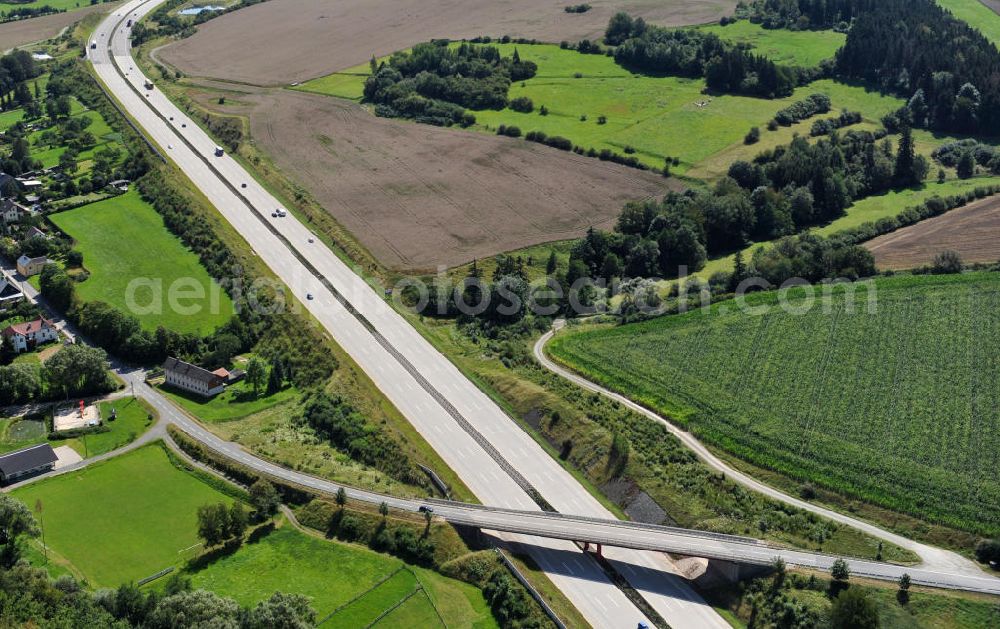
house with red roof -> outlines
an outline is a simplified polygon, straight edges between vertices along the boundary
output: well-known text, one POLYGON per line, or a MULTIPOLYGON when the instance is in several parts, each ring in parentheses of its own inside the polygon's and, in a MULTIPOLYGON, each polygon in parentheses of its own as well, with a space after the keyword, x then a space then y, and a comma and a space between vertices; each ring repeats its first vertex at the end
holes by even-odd
POLYGON ((11 345, 16 353, 33 350, 39 346, 58 339, 58 332, 54 325, 46 319, 40 318, 33 321, 10 325, 2 331, 2 335, 11 345))

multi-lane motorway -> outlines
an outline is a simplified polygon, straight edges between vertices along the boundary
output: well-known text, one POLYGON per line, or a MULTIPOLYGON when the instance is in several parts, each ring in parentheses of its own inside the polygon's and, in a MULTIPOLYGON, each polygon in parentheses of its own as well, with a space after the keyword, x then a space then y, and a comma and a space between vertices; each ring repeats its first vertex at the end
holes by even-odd
MULTIPOLYGON (((728 626, 672 570, 672 563, 662 554, 641 548, 678 549, 660 542, 645 544, 642 540, 667 533, 613 522, 613 515, 447 359, 430 344, 327 247, 313 242, 309 230, 293 217, 272 218, 279 203, 229 155, 215 156, 215 142, 156 88, 150 90, 131 57, 126 21, 142 18, 165 0, 135 0, 121 7, 100 25, 92 38, 98 45, 87 52, 100 79, 151 141, 182 170, 333 337, 341 345, 483 503, 497 508, 491 510, 440 504, 435 512, 453 522, 479 525, 532 549, 532 556, 589 622, 598 627, 632 626, 649 621, 625 595, 609 581, 598 564, 566 539, 617 543, 626 548, 605 548, 605 555, 645 600, 674 627, 728 626), (598 520, 569 520, 542 515, 534 496, 540 496, 559 512, 598 520)), ((757 563, 770 561, 778 552, 754 542, 675 533, 671 545, 686 539, 690 554, 739 558, 757 563)), ((268 464, 232 446, 232 456, 258 469, 306 486, 324 482, 268 464)), ((988 579, 976 576, 909 571, 916 581, 941 583, 942 578, 988 579)), ((800 553, 788 563, 822 567, 833 558, 800 553)), ((899 569, 872 562, 856 562, 855 572, 871 574, 899 569)), ((968 586, 952 586, 983 590, 981 582, 968 586)))
MULTIPOLYGON (((280 204, 230 156, 215 157, 215 142, 159 91, 144 88, 146 79, 131 58, 126 21, 140 19, 164 0, 135 0, 119 8, 99 26, 92 38, 98 46, 87 51, 100 79, 146 135, 176 163, 339 344, 348 353, 484 504, 523 510, 538 510, 534 492, 560 512, 610 519, 614 516, 496 405, 325 246, 311 242, 309 230, 291 216, 275 219, 270 214, 280 204)), ((633 626, 649 621, 623 593, 611 583, 599 565, 569 542, 512 536, 534 548, 533 557, 584 616, 595 626, 633 626)), ((672 564, 663 554, 611 548, 605 555, 652 607, 674 627, 723 627, 728 625, 681 579, 671 574, 672 564)))

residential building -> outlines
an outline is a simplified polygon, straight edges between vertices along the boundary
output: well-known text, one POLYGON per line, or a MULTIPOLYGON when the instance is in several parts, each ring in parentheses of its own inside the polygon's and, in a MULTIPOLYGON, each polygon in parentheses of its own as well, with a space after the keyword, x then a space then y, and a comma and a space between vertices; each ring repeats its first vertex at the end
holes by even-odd
POLYGON ((48 235, 43 231, 36 226, 31 226, 27 231, 25 235, 25 240, 35 238, 48 239, 48 235))
POLYGON ((206 397, 212 397, 224 391, 226 386, 224 377, 195 365, 170 357, 165 362, 163 366, 165 374, 165 383, 170 386, 206 397))
POLYGON ((0 457, 0 483, 9 484, 25 478, 52 470, 58 458, 50 445, 46 444, 41 444, 5 454, 0 457))
POLYGON ((11 199, 7 198, 0 200, 0 218, 3 222, 10 223, 17 222, 26 216, 31 214, 31 210, 11 199))
POLYGON ((42 317, 33 321, 10 325, 2 331, 2 335, 11 345, 16 353, 33 350, 39 346, 58 339, 58 329, 50 322, 42 317))
POLYGON ((4 311, 15 304, 23 301, 25 296, 18 283, 5 272, 0 275, 0 312, 4 311))
POLYGON ((24 277, 30 277, 39 274, 44 266, 49 262, 46 256, 30 258, 26 255, 22 255, 16 262, 17 272, 24 277))

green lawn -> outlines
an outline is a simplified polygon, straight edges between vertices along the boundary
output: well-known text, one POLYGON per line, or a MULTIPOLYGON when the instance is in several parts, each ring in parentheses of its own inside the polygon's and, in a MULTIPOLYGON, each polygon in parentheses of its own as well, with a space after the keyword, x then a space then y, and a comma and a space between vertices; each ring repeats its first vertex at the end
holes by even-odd
MULTIPOLYGON (((845 215, 826 225, 812 229, 813 233, 823 236, 830 236, 838 232, 857 227, 868 222, 874 222, 882 218, 898 216, 905 208, 919 205, 933 196, 947 196, 966 192, 980 186, 1000 184, 1000 177, 987 176, 965 180, 951 179, 939 185, 936 181, 929 182, 919 189, 909 189, 866 198, 858 201, 848 208, 845 215)), ((718 271, 732 271, 735 254, 726 256, 709 260, 705 267, 695 275, 706 279, 718 271)), ((743 252, 744 258, 747 262, 759 246, 769 246, 772 241, 751 244, 743 252)))
POLYGON ((212 423, 230 421, 243 418, 278 405, 291 403, 298 399, 300 393, 293 387, 288 387, 268 397, 262 390, 260 396, 254 395, 251 387, 243 382, 231 386, 223 393, 209 400, 174 389, 164 387, 160 390, 173 401, 203 421, 212 423))
POLYGON ((831 30, 821 31, 792 31, 781 29, 766 29, 745 19, 725 26, 714 24, 701 27, 701 30, 715 34, 726 40, 750 45, 755 52, 769 58, 778 64, 806 67, 814 67, 825 59, 834 58, 836 51, 846 42, 846 35, 831 30))
POLYGON ((399 615, 400 619, 413 626, 424 627, 429 618, 432 625, 440 626, 432 601, 451 626, 496 627, 485 600, 478 588, 440 575, 431 571, 407 566, 400 560, 354 545, 320 539, 301 532, 285 524, 255 543, 246 545, 236 552, 190 574, 195 586, 212 590, 246 605, 255 604, 277 590, 298 593, 310 597, 320 619, 343 606, 325 625, 336 627, 365 627, 386 610, 419 587, 424 589, 416 596, 412 612, 399 615))
POLYGON ((68 561, 96 587, 114 587, 123 582, 134 581, 168 567, 182 565, 195 550, 187 550, 199 543, 196 532, 196 510, 202 504, 231 500, 195 477, 175 468, 160 445, 151 445, 78 471, 37 482, 12 492, 14 497, 33 507, 38 499, 43 501, 46 544, 68 561))
POLYGON ((826 303, 800 316, 775 306, 776 293, 759 293, 746 298, 749 304, 771 305, 765 314, 750 314, 728 302, 685 315, 664 317, 645 323, 557 336, 550 349, 554 356, 590 377, 668 415, 706 441, 760 466, 893 509, 964 530, 996 536, 1000 529, 1000 417, 1000 302, 1000 274, 981 273, 958 276, 901 276, 876 280, 877 312, 869 312, 866 290, 859 289, 853 313, 840 290, 826 303))
MULTIPOLYGON (((564 137, 585 148, 610 149, 622 154, 630 146, 640 160, 653 167, 663 167, 665 157, 679 157, 682 164, 673 170, 681 174, 731 146, 742 146, 743 137, 752 126, 764 127, 779 109, 816 91, 830 95, 835 111, 844 108, 862 111, 867 121, 876 121, 902 104, 901 100, 828 79, 798 89, 792 97, 772 100, 726 95, 711 97, 704 95, 705 81, 672 77, 652 77, 633 74, 605 55, 585 55, 553 45, 497 45, 503 55, 511 55, 516 47, 521 57, 538 63, 537 77, 511 86, 509 97, 529 96, 536 107, 533 113, 518 113, 509 109, 476 111, 479 130, 493 133, 500 124, 517 126, 525 133, 536 130, 564 137), (550 113, 542 117, 538 112, 544 104, 550 113), (599 124, 599 116, 606 116, 606 124, 599 124)), ((357 99, 368 71, 367 64, 305 83, 297 89, 357 99)))
POLYGON ((137 316, 145 329, 155 329, 159 324, 180 332, 207 334, 226 321, 232 315, 233 307, 228 295, 210 278, 196 255, 167 230, 159 214, 133 190, 124 195, 50 216, 51 221, 75 239, 76 248, 84 254, 84 265, 91 274, 90 278, 75 287, 83 301, 101 300, 137 316), (127 298, 129 285, 134 280, 140 281, 132 302, 141 309, 130 308, 127 298), (159 296, 158 307, 154 296, 159 296))
POLYGON ((91 457, 115 450, 132 442, 148 430, 152 424, 152 420, 148 419, 150 408, 141 400, 130 398, 123 398, 109 402, 101 402, 99 406, 104 425, 110 428, 110 431, 64 440, 49 441, 53 447, 68 445, 85 458, 91 457), (110 420, 112 409, 117 409, 117 419, 110 420))
POLYGON ((949 10, 958 18, 966 22, 978 30, 988 39, 995 44, 1000 45, 1000 16, 979 0, 937 0, 939 5, 949 10))
POLYGON ((5 12, 14 8, 36 8, 44 6, 49 6, 55 9, 71 11, 89 6, 93 3, 89 0, 30 0, 26 2, 0 2, 0 12, 5 12))

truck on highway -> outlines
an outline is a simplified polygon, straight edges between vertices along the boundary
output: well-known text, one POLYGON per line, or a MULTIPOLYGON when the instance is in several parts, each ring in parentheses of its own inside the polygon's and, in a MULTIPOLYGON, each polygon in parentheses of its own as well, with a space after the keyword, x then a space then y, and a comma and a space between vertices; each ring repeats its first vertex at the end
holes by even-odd
POLYGON ((149 90, 153 90, 154 88, 154 83, 150 80, 146 79, 148 80, 145 80, 144 85, 145 89, 149 90))
POLYGON ((95 50, 96 50, 97 46, 97 42, 96 40, 92 40, 90 44, 90 49, 95 50))
POLYGON ((223 156, 225 151, 224 150, 221 146, 216 146, 214 152, 216 157, 221 157, 223 156))

